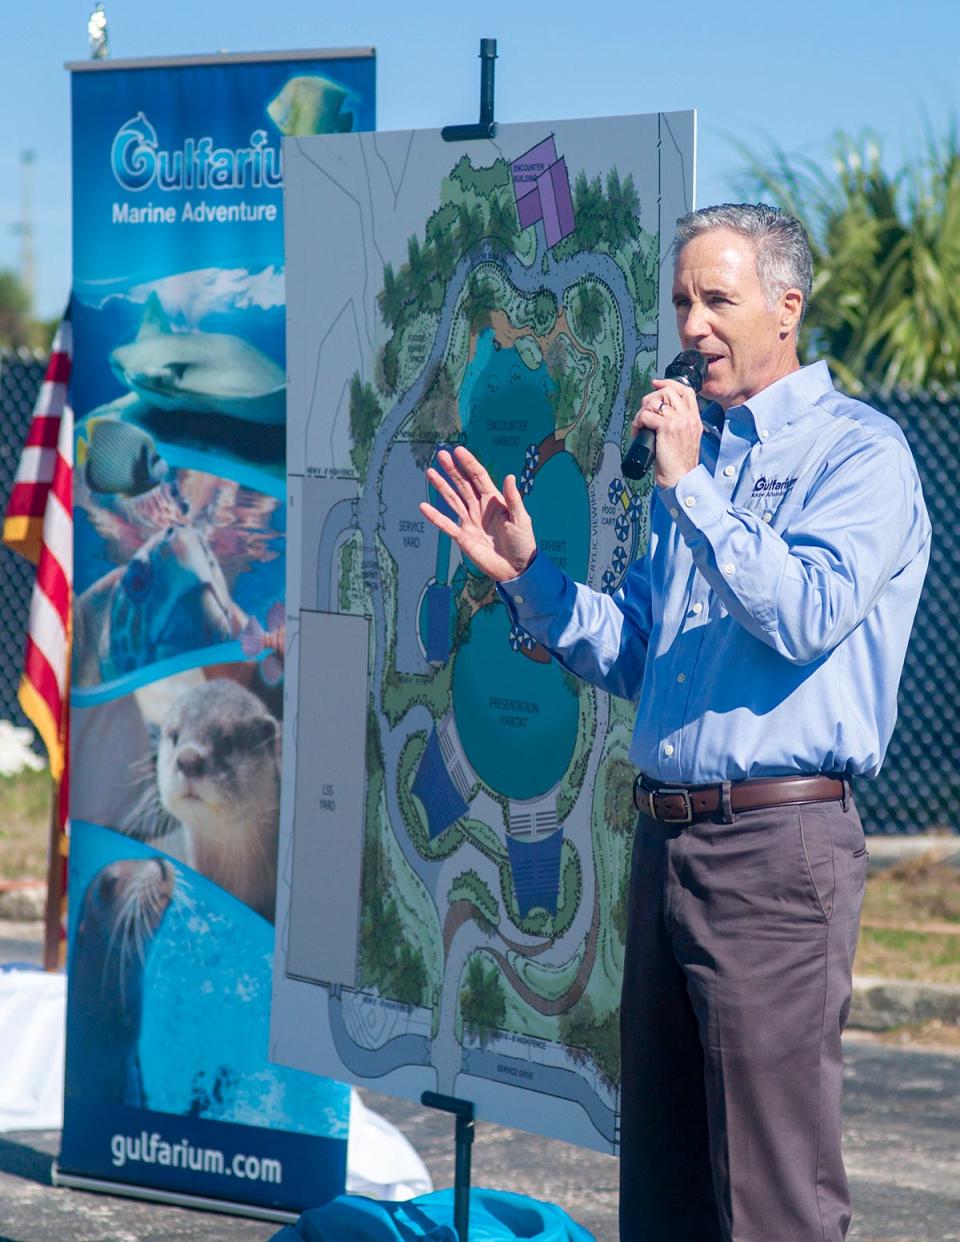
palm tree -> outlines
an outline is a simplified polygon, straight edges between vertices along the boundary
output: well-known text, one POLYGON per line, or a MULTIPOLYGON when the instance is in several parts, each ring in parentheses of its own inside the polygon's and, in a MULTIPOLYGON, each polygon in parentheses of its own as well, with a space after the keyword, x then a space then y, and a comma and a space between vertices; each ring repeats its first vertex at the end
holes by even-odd
POLYGON ((608 173, 606 191, 606 238, 612 250, 616 250, 627 241, 636 237, 639 230, 638 216, 640 207, 639 200, 631 174, 621 183, 618 171, 614 166, 608 173))
POLYGON ((576 419, 582 395, 579 376, 574 368, 569 368, 564 364, 550 372, 555 387, 548 393, 548 400, 554 412, 555 426, 559 428, 568 426, 576 419))
POLYGON ((454 239, 448 229, 439 233, 435 238, 431 239, 431 251, 435 270, 441 281, 445 285, 449 282, 455 270, 457 259, 457 254, 454 239))
POLYGON ((600 289, 591 282, 583 285, 577 296, 576 311, 576 324, 579 334, 588 344, 596 340, 603 328, 604 299, 600 289))
POLYGON ((475 273, 470 279, 462 304, 462 309, 468 320, 471 331, 479 332, 490 325, 490 313, 497 308, 496 290, 491 282, 477 277, 475 273))
POLYGON ((519 234, 519 223, 514 199, 512 193, 507 196, 495 195, 490 203, 487 232, 496 247, 506 252, 512 251, 516 239, 519 234))
POLYGON ((503 1024, 506 1014, 506 998, 497 969, 491 964, 488 970, 484 963, 484 956, 478 953, 471 956, 468 963, 466 982, 460 993, 461 1014, 467 1031, 479 1039, 482 1047, 486 1046, 495 1033, 503 1024))
POLYGON ((836 140, 832 174, 809 160, 792 160, 780 149, 766 162, 751 156, 748 187, 777 202, 805 223, 814 253, 815 281, 802 341, 811 353, 826 358, 843 385, 855 391, 865 385, 886 389, 895 386, 920 387, 957 384, 960 341, 960 144, 955 124, 942 141, 928 136, 916 162, 890 175, 883 167, 880 144, 869 136, 857 140, 842 134, 836 140))
POLYGON ((387 262, 384 267, 383 278, 383 288, 377 298, 381 315, 387 327, 394 330, 401 315, 404 303, 404 292, 401 281, 395 276, 391 262, 387 262))
POLYGON ((581 170, 577 175, 574 185, 574 214, 576 226, 576 236, 580 248, 587 249, 595 248, 603 236, 605 223, 605 207, 602 185, 599 175, 590 182, 581 170))
POLYGON ((482 239, 484 232, 484 223, 482 210, 478 207, 471 208, 468 204, 461 204, 458 209, 458 221, 456 231, 456 244, 461 256, 465 254, 482 239))
POLYGON ((421 247, 419 240, 416 235, 411 235, 408 240, 408 260, 409 280, 411 291, 415 299, 422 301, 428 297, 430 283, 433 277, 434 271, 431 256, 427 247, 421 247))

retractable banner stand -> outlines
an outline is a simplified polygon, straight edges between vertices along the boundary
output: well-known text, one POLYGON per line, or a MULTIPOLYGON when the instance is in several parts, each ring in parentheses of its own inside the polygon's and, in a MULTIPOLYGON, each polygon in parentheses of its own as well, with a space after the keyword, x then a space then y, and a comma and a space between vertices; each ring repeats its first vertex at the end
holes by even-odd
MULTIPOLYGON (((281 138, 372 129, 376 64, 371 48, 358 50, 73 64, 73 404, 75 415, 70 901, 66 1084, 59 1180, 281 1215, 324 1202, 344 1189, 349 1096, 344 1085, 273 1065, 268 1060, 285 664, 286 402, 281 138)), ((318 218, 316 247, 337 244, 318 218)))

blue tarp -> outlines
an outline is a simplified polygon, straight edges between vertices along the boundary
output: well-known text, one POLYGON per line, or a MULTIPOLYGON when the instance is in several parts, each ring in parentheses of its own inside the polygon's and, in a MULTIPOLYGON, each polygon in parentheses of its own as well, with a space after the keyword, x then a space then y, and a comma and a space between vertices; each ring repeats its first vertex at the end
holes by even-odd
MULTIPOLYGON (((286 1226, 270 1242, 414 1242, 418 1239, 427 1239, 431 1242, 458 1242, 453 1226, 454 1191, 448 1189, 399 1203, 379 1202, 358 1196, 342 1195, 324 1206, 306 1211, 294 1226, 286 1226)), ((593 1235, 574 1221, 559 1207, 516 1194, 484 1189, 473 1189, 470 1197, 469 1242, 509 1242, 517 1238, 530 1242, 595 1242, 593 1235)))

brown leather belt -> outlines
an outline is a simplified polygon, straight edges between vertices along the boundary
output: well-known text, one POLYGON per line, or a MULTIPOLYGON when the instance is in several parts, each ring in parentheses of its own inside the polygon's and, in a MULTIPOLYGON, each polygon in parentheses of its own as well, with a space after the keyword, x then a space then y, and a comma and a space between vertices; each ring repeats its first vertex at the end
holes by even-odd
POLYGON ((659 784, 640 774, 634 783, 634 801, 638 811, 663 823, 688 824, 695 820, 725 813, 724 790, 728 791, 730 812, 767 809, 789 804, 846 800, 849 788, 843 779, 825 775, 760 778, 746 781, 706 785, 673 785, 659 784))

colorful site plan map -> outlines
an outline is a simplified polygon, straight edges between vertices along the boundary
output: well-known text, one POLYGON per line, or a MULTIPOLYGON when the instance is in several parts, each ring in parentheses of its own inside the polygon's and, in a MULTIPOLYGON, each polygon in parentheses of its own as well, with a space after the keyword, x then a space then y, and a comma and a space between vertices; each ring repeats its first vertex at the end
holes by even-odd
POLYGON ((670 301, 674 221, 693 206, 693 113, 502 126, 494 140, 452 145, 424 131, 293 139, 284 142, 288 341, 288 554, 284 779, 271 1056, 282 1063, 414 1100, 426 1089, 474 1102, 478 1116, 615 1153, 618 1147, 619 993, 626 923, 626 881, 634 821, 629 745, 634 707, 578 682, 510 618, 491 581, 418 513, 421 499, 440 503, 423 474, 440 447, 466 443, 499 482, 513 472, 533 518, 540 550, 577 579, 613 593, 647 541, 650 484, 630 484, 619 471, 633 413, 650 380, 679 349, 670 301))

